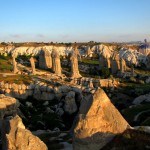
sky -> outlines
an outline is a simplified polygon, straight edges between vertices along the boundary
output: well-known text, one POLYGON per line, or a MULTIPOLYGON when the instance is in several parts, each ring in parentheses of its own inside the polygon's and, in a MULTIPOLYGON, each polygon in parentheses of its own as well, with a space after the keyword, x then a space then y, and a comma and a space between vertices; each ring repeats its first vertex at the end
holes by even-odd
POLYGON ((143 41, 146 37, 149 42, 150 40, 150 0, 0 0, 0 42, 61 42, 86 42, 90 41, 103 42, 118 42, 139 41, 143 41))

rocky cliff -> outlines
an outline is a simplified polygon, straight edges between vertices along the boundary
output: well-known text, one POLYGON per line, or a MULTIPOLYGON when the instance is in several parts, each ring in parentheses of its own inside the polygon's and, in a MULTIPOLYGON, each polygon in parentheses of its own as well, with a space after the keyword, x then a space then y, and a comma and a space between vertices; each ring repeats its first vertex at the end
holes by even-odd
POLYGON ((102 89, 98 89, 94 94, 95 95, 90 95, 84 99, 81 103, 81 104, 78 117, 76 126, 74 130, 74 141, 73 145, 75 150, 98 150, 100 149, 115 137, 115 135, 122 133, 130 126, 111 102, 105 93, 102 89))
POLYGON ((6 95, 0 95, 0 125, 2 146, 2 150, 42 150, 47 150, 47 148, 45 144, 37 137, 33 135, 30 131, 26 129, 22 122, 21 118, 17 115, 17 111, 19 104, 17 100, 13 98, 5 96, 6 95))

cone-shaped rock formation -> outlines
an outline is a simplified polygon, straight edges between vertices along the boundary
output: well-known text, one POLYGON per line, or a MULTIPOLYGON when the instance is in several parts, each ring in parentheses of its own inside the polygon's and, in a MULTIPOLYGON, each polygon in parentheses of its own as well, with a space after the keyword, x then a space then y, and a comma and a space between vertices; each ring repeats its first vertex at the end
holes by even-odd
POLYGON ((119 112, 111 102, 105 93, 102 89, 98 89, 94 94, 95 95, 89 95, 86 100, 83 100, 80 107, 79 113, 79 117, 78 117, 76 126, 74 130, 74 141, 73 145, 75 150, 98 150, 100 149, 111 140, 112 140, 115 135, 124 132, 129 126, 125 119, 123 118, 119 112))

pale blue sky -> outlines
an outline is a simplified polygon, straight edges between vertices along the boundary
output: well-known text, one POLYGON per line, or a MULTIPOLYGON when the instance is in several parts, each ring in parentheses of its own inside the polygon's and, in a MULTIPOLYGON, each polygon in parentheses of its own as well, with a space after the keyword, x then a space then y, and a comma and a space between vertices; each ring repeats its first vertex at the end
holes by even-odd
POLYGON ((107 42, 118 41, 131 41, 142 40, 146 37, 150 41, 150 0, 0 0, 0 41, 12 41, 16 42, 31 41, 40 41, 47 42, 51 41, 58 42, 68 42, 91 41, 89 40, 98 41, 103 41, 107 42))

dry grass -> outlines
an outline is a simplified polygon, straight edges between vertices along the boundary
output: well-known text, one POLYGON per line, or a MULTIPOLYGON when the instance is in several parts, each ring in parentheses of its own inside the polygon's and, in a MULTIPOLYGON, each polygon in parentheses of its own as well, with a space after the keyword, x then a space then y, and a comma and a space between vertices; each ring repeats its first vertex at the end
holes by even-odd
POLYGON ((26 85, 31 83, 32 81, 32 76, 24 75, 11 75, 13 76, 8 75, 4 75, 0 74, 0 82, 3 81, 6 83, 6 82, 9 83, 23 84, 27 84, 26 85))

